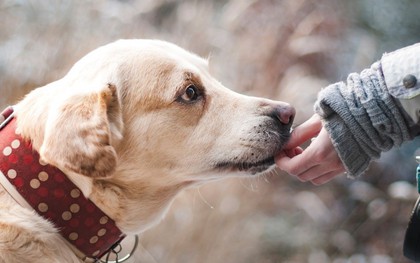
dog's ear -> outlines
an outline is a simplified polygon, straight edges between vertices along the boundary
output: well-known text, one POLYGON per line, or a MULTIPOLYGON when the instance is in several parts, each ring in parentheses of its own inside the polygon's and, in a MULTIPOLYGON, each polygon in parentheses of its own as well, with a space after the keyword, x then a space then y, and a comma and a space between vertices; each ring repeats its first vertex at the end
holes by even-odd
POLYGON ((57 104, 57 108, 54 113, 50 113, 47 123, 43 142, 40 148, 40 152, 41 160, 59 167, 90 177, 95 178, 106 177, 112 175, 116 167, 117 161, 117 156, 114 147, 122 137, 123 124, 120 105, 116 88, 114 85, 109 84, 99 91, 81 95, 75 95, 57 104))

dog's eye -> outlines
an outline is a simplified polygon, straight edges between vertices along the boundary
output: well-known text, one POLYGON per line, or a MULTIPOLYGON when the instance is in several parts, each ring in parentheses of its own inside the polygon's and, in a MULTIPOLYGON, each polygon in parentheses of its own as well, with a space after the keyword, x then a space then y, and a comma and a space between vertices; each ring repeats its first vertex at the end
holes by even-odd
POLYGON ((183 95, 181 95, 181 99, 187 102, 192 102, 196 101, 199 97, 199 92, 195 85, 189 85, 186 89, 183 95))

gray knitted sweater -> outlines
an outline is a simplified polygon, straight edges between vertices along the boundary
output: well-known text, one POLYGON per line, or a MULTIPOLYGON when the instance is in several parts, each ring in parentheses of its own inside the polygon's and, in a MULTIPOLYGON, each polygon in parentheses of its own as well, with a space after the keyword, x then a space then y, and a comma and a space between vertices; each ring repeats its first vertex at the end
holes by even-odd
POLYGON ((368 167, 371 160, 379 158, 381 153, 412 139, 417 133, 420 111, 420 84, 415 80, 420 79, 420 45, 415 45, 389 54, 385 54, 381 60, 359 74, 354 73, 349 75, 346 83, 341 82, 329 86, 320 92, 315 107, 315 112, 322 117, 324 126, 328 132, 337 151, 347 171, 349 176, 357 176, 363 173, 368 167))

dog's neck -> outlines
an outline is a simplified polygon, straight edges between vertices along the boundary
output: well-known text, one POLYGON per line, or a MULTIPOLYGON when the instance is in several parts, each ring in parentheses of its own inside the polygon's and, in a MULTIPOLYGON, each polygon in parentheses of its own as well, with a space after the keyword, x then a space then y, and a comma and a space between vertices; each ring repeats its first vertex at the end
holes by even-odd
POLYGON ((66 175, 56 167, 43 163, 29 141, 22 138, 16 128, 16 119, 13 114, 13 108, 9 107, 0 114, 2 118, 1 127, 0 148, 1 152, 0 161, 0 182, 4 189, 22 206, 34 210, 41 216, 50 221, 56 226, 62 237, 70 243, 77 253, 82 252, 81 257, 100 258, 111 249, 114 245, 119 243, 124 236, 116 226, 113 220, 88 199, 83 197, 77 187, 69 181, 66 175))
MULTIPOLYGON (((118 171, 118 168, 116 174, 111 178, 104 180, 93 180, 91 196, 92 201, 106 213, 110 215, 115 220, 122 231, 129 234, 141 233, 158 223, 165 214, 177 194, 182 190, 194 184, 192 182, 185 182, 159 183, 154 180, 149 179, 157 175, 152 173, 142 175, 136 174, 137 180, 129 180, 136 171, 118 171), (129 190, 136 189, 136 191, 129 190)), ((163 181, 165 181, 165 176, 160 175, 163 181)))

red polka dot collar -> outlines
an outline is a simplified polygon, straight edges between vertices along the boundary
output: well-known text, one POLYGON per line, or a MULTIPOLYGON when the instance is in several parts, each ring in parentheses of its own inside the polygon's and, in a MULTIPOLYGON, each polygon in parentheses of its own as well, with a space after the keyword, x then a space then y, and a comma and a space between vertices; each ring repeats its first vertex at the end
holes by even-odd
POLYGON ((16 121, 13 117, 13 108, 9 107, 0 114, 0 170, 1 184, 11 183, 20 196, 16 197, 11 194, 20 205, 31 207, 46 219, 52 222, 66 240, 86 256, 95 260, 101 258, 121 241, 125 236, 117 227, 114 221, 110 218, 91 201, 83 196, 81 192, 67 177, 64 173, 55 167, 40 162, 39 154, 33 150, 30 143, 22 139, 20 135, 16 133, 16 121))

